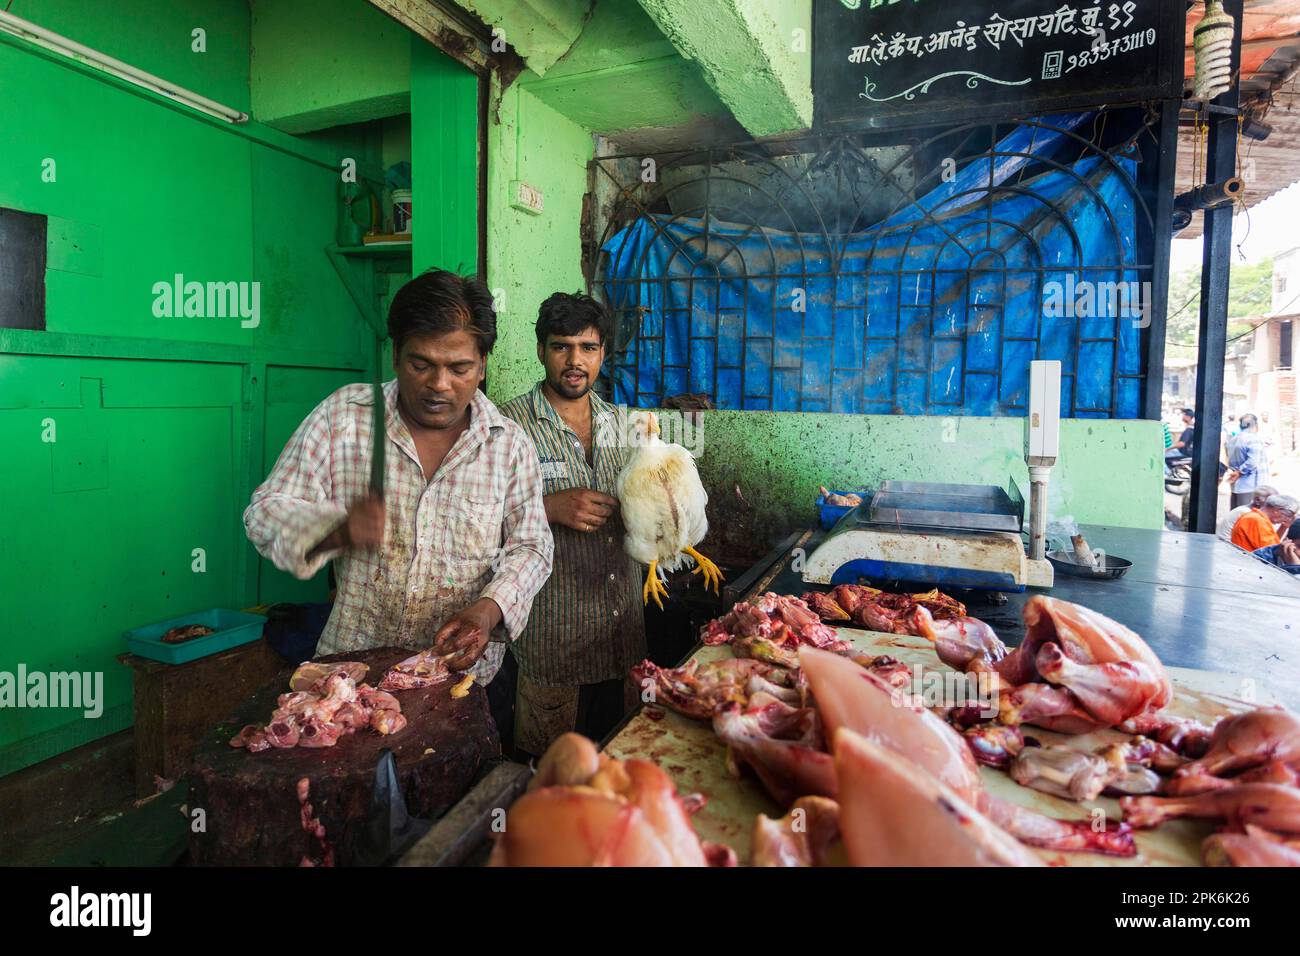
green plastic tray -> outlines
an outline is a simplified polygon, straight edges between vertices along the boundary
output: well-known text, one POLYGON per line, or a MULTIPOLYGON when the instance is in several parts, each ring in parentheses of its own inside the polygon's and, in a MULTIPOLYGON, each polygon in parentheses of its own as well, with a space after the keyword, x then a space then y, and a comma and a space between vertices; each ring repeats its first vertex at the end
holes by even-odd
POLYGON ((264 615, 219 608, 215 608, 189 614, 127 631, 124 636, 131 652, 140 656, 170 664, 185 663, 254 641, 261 637, 267 619, 264 615), (199 624, 214 628, 214 633, 177 644, 163 643, 160 638, 171 628, 187 624, 199 624))

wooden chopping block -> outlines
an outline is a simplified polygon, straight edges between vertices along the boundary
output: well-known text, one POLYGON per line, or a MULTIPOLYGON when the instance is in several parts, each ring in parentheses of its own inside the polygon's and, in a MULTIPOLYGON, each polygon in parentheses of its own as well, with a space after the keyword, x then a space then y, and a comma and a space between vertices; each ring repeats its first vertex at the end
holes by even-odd
MULTIPOLYGON (((229 741, 246 723, 267 723, 279 694, 286 693, 293 667, 286 667, 277 679, 199 741, 192 768, 188 810, 191 819, 190 854, 193 865, 224 866, 297 866, 305 856, 320 859, 322 852, 318 838, 304 831, 297 789, 299 779, 309 780, 309 802, 326 831, 325 839, 337 850, 347 845, 362 825, 370 805, 376 766, 384 748, 393 750, 397 775, 410 814, 431 820, 445 813, 501 754, 499 738, 489 710, 485 689, 475 684, 464 698, 451 698, 455 677, 423 689, 394 692, 409 723, 402 731, 384 737, 368 729, 341 737, 335 747, 275 749, 254 753, 229 746, 229 741), (203 831, 194 833, 198 809, 202 810, 203 831)), ((408 649, 382 648, 320 658, 324 661, 360 660, 371 667, 363 681, 377 686, 387 668, 413 653, 408 649)))

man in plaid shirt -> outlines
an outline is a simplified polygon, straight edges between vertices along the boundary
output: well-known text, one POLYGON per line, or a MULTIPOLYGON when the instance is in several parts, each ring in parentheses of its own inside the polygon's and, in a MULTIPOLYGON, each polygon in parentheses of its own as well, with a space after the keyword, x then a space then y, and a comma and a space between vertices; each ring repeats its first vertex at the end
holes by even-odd
POLYGON ((505 652, 504 638, 518 638, 528 619, 533 598, 550 574, 554 542, 546 518, 536 452, 520 427, 502 416, 479 389, 497 332, 490 294, 481 282, 432 270, 408 282, 395 296, 387 320, 397 378, 384 386, 386 433, 384 499, 369 495, 373 391, 368 385, 347 385, 326 398, 299 427, 244 513, 245 530, 258 551, 281 569, 306 580, 332 559, 336 561, 337 595, 317 652, 321 655, 385 646, 434 649, 448 655, 451 669, 470 670, 484 685, 496 674, 505 652))

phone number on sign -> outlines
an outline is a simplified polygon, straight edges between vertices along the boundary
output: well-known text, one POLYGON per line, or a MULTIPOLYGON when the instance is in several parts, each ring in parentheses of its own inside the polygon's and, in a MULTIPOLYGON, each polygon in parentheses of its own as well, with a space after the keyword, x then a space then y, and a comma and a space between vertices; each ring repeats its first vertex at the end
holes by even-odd
POLYGON ((1156 42, 1156 30, 1152 29, 1128 35, 1106 43, 1099 43, 1091 50, 1078 54, 1071 54, 1068 59, 1067 74, 1077 68, 1087 67, 1106 60, 1113 56, 1131 52, 1150 46, 1154 46, 1156 42))

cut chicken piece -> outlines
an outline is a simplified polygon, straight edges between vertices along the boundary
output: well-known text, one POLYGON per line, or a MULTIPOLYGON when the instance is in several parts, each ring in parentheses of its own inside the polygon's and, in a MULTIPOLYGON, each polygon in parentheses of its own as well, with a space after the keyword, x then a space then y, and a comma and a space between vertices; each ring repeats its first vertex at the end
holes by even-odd
POLYGON ((705 663, 693 658, 681 667, 674 669, 659 668, 648 659, 632 668, 631 677, 641 686, 643 695, 649 689, 653 694, 652 702, 697 719, 711 719, 720 707, 730 702, 745 703, 751 694, 750 683, 759 678, 767 685, 789 687, 795 680, 788 670, 759 660, 729 658, 705 663))
POLYGON ((367 664, 359 662, 320 662, 309 661, 301 663, 290 678, 290 691, 308 691, 318 681, 332 673, 338 672, 356 682, 360 682, 369 669, 367 664))
POLYGON ((385 674, 379 685, 381 691, 403 691, 427 687, 447 679, 450 675, 445 656, 434 653, 432 649, 426 649, 392 666, 385 674))
POLYGON ((785 817, 774 820, 762 814, 756 816, 752 842, 752 865, 766 867, 801 867, 842 865, 847 862, 839 830, 839 805, 826 797, 809 796, 796 800, 785 817))
POLYGON ((1165 689, 1167 683, 1145 663, 1131 660, 1103 663, 1078 663, 1067 656, 1060 645, 1046 642, 1040 648, 1035 660, 1038 673, 1049 683, 1067 688, 1080 705, 1099 725, 1108 727, 1121 722, 1133 714, 1158 709, 1168 702, 1165 689))
POLYGON ((1220 720, 1213 729, 1208 750, 1203 757, 1178 769, 1175 776, 1209 775, 1221 776, 1275 762, 1291 765, 1300 764, 1300 718, 1282 707, 1268 707, 1229 716, 1220 720))
POLYGON ((833 760, 826 751, 817 712, 811 708, 796 708, 763 694, 752 697, 748 710, 735 703, 725 705, 713 719, 714 732, 729 748, 729 764, 738 775, 740 765, 750 766, 776 801, 784 807, 800 796, 813 795, 834 797, 836 792, 833 760))
POLYGON ((1187 797, 1124 797, 1120 802, 1125 820, 1135 827, 1146 828, 1157 826, 1167 820, 1183 817, 1223 820, 1236 827, 1252 824, 1276 832, 1300 834, 1300 790, 1279 784, 1259 783, 1245 783, 1225 789, 1207 792, 1187 797))
POLYGON ((529 791, 552 786, 576 786, 586 784, 600 769, 600 757, 594 742, 579 734, 570 732, 561 735, 549 746, 537 765, 535 774, 527 786, 529 791))
POLYGON ((1078 802, 1091 801, 1100 795, 1115 775, 1115 768, 1103 757, 1061 746, 1027 747, 1010 765, 1009 775, 1020 785, 1078 802))
POLYGON ((1038 866, 1043 864, 1035 855, 989 821, 958 794, 905 757, 843 727, 834 734, 835 765, 840 784, 840 827, 850 862, 857 866, 1038 866))
POLYGON ((1202 844, 1202 859, 1207 866, 1258 867, 1300 867, 1300 849, 1278 839, 1263 836, 1240 833, 1219 833, 1206 838, 1202 844))

